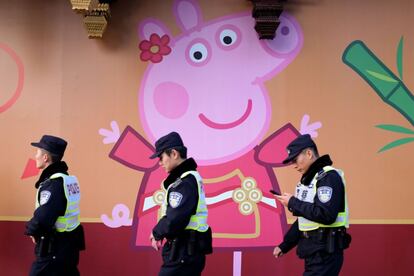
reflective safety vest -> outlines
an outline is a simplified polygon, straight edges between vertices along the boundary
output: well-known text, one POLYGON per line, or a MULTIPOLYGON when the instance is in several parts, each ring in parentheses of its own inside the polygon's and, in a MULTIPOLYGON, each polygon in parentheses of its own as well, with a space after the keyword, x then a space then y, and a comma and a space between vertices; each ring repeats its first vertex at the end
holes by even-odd
MULTIPOLYGON (((187 171, 180 176, 180 180, 190 174, 194 176, 197 180, 198 192, 198 202, 196 212, 196 214, 192 215, 188 224, 185 229, 188 230, 195 230, 199 232, 206 232, 209 227, 207 223, 207 219, 208 213, 207 206, 205 198, 205 193, 203 187, 202 179, 200 175, 197 171, 187 171)), ((162 208, 161 209, 161 216, 165 216, 168 203, 168 194, 171 187, 175 187, 174 183, 168 187, 162 208)))
MULTIPOLYGON (((343 212, 339 212, 335 221, 335 222, 329 225, 326 225, 309 220, 303 217, 298 217, 298 223, 300 231, 309 231, 317 229, 321 227, 329 228, 332 227, 340 227, 345 226, 347 229, 349 226, 349 216, 347 200, 346 192, 345 187, 345 180, 343 171, 335 168, 331 166, 324 166, 323 171, 316 174, 309 185, 307 186, 300 183, 297 185, 296 192, 296 197, 300 200, 305 202, 314 203, 314 199, 317 195, 317 191, 316 187, 317 181, 323 177, 327 172, 334 170, 339 174, 342 180, 344 186, 345 202, 345 209, 343 212)), ((322 202, 324 196, 328 201, 332 195, 332 190, 327 189, 326 191, 320 191, 326 195, 322 195, 322 202)))
MULTIPOLYGON (((56 173, 49 177, 51 179, 55 179, 61 177, 63 178, 63 185, 65 196, 67 200, 66 210, 64 215, 58 217, 55 223, 55 227, 58 232, 69 232, 77 228, 80 224, 80 210, 79 206, 80 200, 80 191, 78 181, 75 176, 69 176, 62 173, 56 173)), ((40 206, 40 204, 38 201, 38 195, 40 188, 39 188, 37 193, 36 202, 36 208, 40 206)))

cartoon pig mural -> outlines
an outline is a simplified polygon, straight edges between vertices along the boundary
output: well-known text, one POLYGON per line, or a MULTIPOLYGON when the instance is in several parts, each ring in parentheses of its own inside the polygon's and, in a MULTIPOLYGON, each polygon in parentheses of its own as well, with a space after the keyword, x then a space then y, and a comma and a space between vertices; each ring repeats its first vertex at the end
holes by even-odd
MULTIPOLYGON (((141 60, 150 62, 141 81, 138 100, 139 116, 146 135, 151 142, 171 131, 179 131, 191 155, 200 164, 198 169, 203 178, 209 211, 208 223, 212 226, 215 247, 237 249, 249 247, 270 247, 280 242, 287 224, 284 209, 268 191, 272 189, 279 191, 279 186, 272 168, 282 166, 282 161, 287 155, 284 147, 300 133, 288 123, 261 142, 269 126, 271 115, 271 106, 264 83, 286 67, 300 51, 303 40, 302 31, 294 18, 285 13, 280 16, 281 23, 278 29, 276 39, 272 41, 259 41, 254 30, 254 20, 249 12, 227 16, 203 23, 201 12, 195 1, 183 0, 174 2, 174 13, 182 32, 179 36, 173 37, 167 28, 159 21, 152 19, 144 20, 139 27, 141 60)), ((105 136, 104 143, 116 142, 109 156, 132 169, 144 172, 137 199, 133 220, 136 247, 149 247, 148 237, 159 216, 159 209, 165 195, 161 182, 167 176, 157 162, 148 158, 154 151, 153 146, 141 135, 128 125, 120 136, 117 123, 112 121, 112 130, 100 129, 101 135, 105 136)), ((309 116, 304 118, 301 132, 316 134, 315 129, 321 127, 319 123, 308 125, 309 116)))

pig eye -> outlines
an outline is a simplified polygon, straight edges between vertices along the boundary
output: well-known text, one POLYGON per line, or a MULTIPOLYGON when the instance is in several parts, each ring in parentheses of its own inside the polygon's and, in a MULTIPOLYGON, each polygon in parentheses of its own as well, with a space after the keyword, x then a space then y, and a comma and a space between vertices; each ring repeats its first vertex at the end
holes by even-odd
POLYGON ((220 42, 221 42, 223 46, 229 46, 233 44, 237 41, 237 35, 235 31, 228 29, 224 29, 226 30, 221 31, 220 36, 220 42))
POLYGON ((241 40, 241 33, 240 31, 236 26, 232 25, 226 25, 224 26, 223 26, 217 31, 216 36, 216 41, 219 47, 225 50, 229 50, 233 49, 238 46, 241 40))
POLYGON ((210 58, 209 53, 210 53, 209 48, 210 50, 209 45, 207 42, 203 41, 199 38, 198 40, 191 44, 189 45, 192 45, 187 48, 187 53, 188 53, 187 57, 187 61, 194 65, 202 65, 206 63, 209 59, 210 58))
POLYGON ((190 59, 194 62, 200 62, 204 61, 207 57, 208 54, 206 46, 201 43, 195 43, 190 49, 190 59))

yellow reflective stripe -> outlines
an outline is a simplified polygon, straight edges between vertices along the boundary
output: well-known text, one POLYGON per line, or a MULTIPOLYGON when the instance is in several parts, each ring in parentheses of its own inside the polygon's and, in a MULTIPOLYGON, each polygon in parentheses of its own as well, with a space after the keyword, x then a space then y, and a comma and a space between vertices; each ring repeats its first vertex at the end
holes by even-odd
POLYGON ((207 223, 207 218, 208 212, 207 205, 205 199, 205 195, 202 189, 202 185, 201 178, 197 171, 188 171, 181 175, 181 179, 190 174, 191 174, 196 178, 199 198, 197 206, 196 214, 192 216, 191 216, 189 224, 187 225, 185 229, 189 229, 194 230, 201 232, 203 232, 207 231, 209 227, 207 223))
POLYGON ((307 220, 309 222, 305 222, 301 223, 299 228, 301 231, 305 231, 314 230, 320 227, 328 228, 331 227, 338 227, 345 226, 345 223, 346 219, 344 216, 345 214, 343 213, 342 215, 338 215, 337 220, 333 223, 329 225, 320 224, 318 223, 314 223, 313 221, 307 220))
POLYGON ((56 223, 55 224, 56 230, 59 232, 71 231, 75 229, 78 225, 80 225, 79 215, 74 215, 76 216, 66 217, 68 218, 63 217, 59 217, 56 223))
POLYGON ((37 189, 35 201, 35 209, 37 209, 40 205, 38 201, 38 199, 40 187, 37 189))
MULTIPOLYGON (((315 222, 299 216, 298 220, 299 226, 299 230, 304 231, 308 231, 317 229, 320 227, 328 228, 331 227, 339 227, 344 226, 348 228, 349 226, 349 215, 348 211, 347 194, 345 189, 345 210, 346 211, 338 213, 338 215, 334 223, 330 224, 331 225, 326 225, 315 222)), ((346 185, 343 171, 335 168, 331 166, 326 166, 322 169, 325 173, 329 171, 334 170, 338 172, 342 180, 344 187, 344 189, 346 185)), ((313 185, 313 189, 316 191, 316 184, 318 175, 317 173, 311 182, 313 185)), ((316 192, 315 193, 316 196, 316 192)))
MULTIPOLYGON (((67 200, 67 204, 65 212, 63 216, 58 217, 55 223, 55 227, 58 232, 73 231, 80 223, 80 213, 79 204, 80 194, 75 202, 70 200, 66 186, 66 181, 70 180, 74 183, 78 184, 76 177, 67 175, 62 173, 56 173, 49 177, 49 179, 55 179, 61 177, 63 178, 63 185, 65 196, 67 200)), ((38 201, 39 193, 40 188, 38 188, 36 194, 35 206, 37 209, 40 205, 38 201)))
POLYGON ((79 186, 77 179, 73 176, 69 176, 62 174, 55 174, 50 177, 53 178, 62 177, 64 182, 63 184, 66 200, 67 198, 67 204, 64 216, 59 216, 55 225, 57 232, 68 232, 74 230, 80 223, 80 210, 79 205, 80 195, 79 193, 78 197, 70 196, 67 186, 67 181, 70 181, 70 183, 75 183, 79 186))
MULTIPOLYGON (((197 171, 187 171, 180 176, 181 179, 190 174, 192 174, 196 178, 199 198, 197 205, 196 214, 191 216, 188 224, 185 229, 189 229, 194 230, 201 232, 207 231, 209 227, 207 223, 207 219, 208 211, 207 206, 205 200, 205 196, 201 189, 202 182, 199 182, 201 179, 197 171)), ((170 188, 173 186, 171 185, 167 188, 163 204, 161 205, 160 210, 161 217, 165 216, 168 203, 168 198, 167 198, 170 188)))
POLYGON ((76 205, 68 206, 67 211, 70 211, 68 212, 79 209, 79 207, 76 203, 76 205))

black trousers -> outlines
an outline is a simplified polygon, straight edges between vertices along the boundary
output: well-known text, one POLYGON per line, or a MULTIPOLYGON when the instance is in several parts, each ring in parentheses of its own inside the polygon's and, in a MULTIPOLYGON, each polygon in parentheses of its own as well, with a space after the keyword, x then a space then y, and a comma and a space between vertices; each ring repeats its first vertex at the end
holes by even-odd
POLYGON ((343 262, 343 251, 332 253, 334 254, 330 254, 320 251, 305 259, 305 270, 303 274, 305 276, 334 276, 339 275, 343 262))
POLYGON ((177 243, 176 249, 173 249, 172 243, 168 241, 163 245, 162 255, 163 263, 159 272, 159 276, 199 276, 203 270, 205 266, 206 259, 204 254, 200 252, 195 252, 190 257, 187 251, 187 245, 182 243, 177 243))
POLYGON ((163 264, 160 269, 159 276, 200 276, 205 266, 205 255, 199 255, 186 260, 182 262, 172 263, 163 264))
POLYGON ((54 253, 44 256, 39 256, 38 247, 35 248, 36 259, 32 264, 29 276, 80 276, 77 266, 79 262, 79 249, 75 248, 74 245, 68 242, 68 243, 59 244, 54 253))

